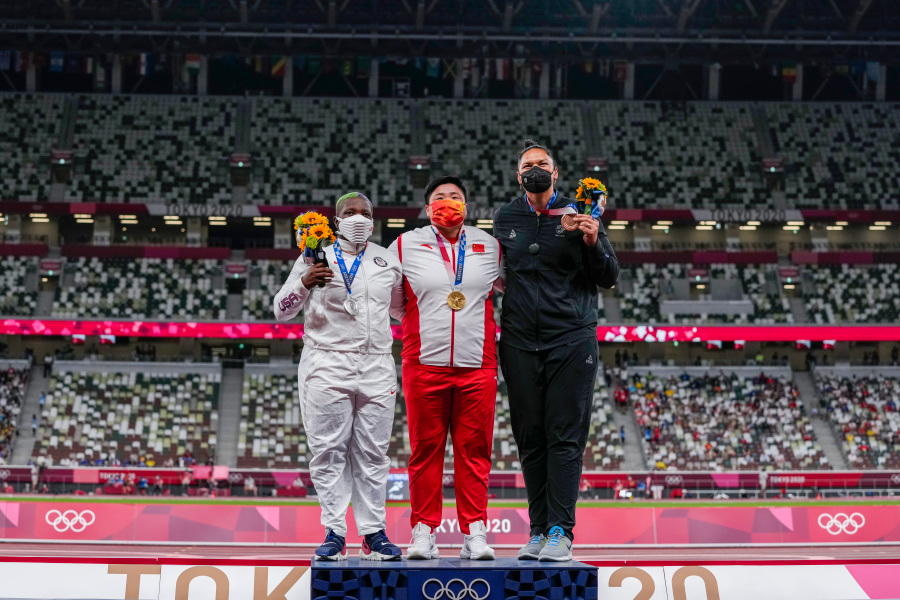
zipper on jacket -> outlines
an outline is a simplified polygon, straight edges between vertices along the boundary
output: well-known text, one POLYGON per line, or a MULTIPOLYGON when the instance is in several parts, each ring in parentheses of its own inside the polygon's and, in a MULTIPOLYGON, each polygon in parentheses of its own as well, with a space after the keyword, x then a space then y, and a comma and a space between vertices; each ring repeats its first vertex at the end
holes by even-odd
POLYGON ((364 261, 360 261, 360 267, 362 272, 364 283, 364 297, 366 309, 366 353, 371 353, 371 343, 370 320, 369 306, 368 281, 364 261))
MULTIPOLYGON (((540 276, 539 253, 534 255, 534 258, 536 262, 535 275, 536 290, 535 307, 536 328, 535 351, 539 351, 540 339, 540 310, 539 306, 540 288, 541 288, 539 280, 540 276)), ((534 243, 539 245, 539 240, 541 221, 541 214, 535 211, 536 219, 536 229, 534 243)))

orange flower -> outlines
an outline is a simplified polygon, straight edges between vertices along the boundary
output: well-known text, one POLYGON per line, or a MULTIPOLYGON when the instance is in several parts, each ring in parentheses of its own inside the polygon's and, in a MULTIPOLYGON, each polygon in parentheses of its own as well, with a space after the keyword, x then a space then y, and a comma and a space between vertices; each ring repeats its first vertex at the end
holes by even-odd
POLYGON ((309 230, 308 235, 320 240, 325 238, 328 234, 326 232, 327 227, 321 224, 317 224, 310 227, 309 230))
POLYGON ((315 212, 306 213, 304 221, 306 225, 312 225, 323 224, 327 225, 328 221, 326 217, 319 213, 315 212))

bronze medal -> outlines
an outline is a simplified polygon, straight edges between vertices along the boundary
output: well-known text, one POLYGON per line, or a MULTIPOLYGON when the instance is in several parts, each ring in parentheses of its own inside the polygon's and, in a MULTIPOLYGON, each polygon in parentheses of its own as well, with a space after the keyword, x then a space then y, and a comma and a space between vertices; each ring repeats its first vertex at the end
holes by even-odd
POLYGON ((465 306, 466 302, 465 296, 459 291, 452 291, 448 296, 447 300, 448 304, 452 310, 457 311, 461 309, 465 306))
POLYGON ((563 228, 569 231, 573 231, 578 229, 578 225, 575 219, 575 214, 563 214, 561 220, 561 224, 563 228))

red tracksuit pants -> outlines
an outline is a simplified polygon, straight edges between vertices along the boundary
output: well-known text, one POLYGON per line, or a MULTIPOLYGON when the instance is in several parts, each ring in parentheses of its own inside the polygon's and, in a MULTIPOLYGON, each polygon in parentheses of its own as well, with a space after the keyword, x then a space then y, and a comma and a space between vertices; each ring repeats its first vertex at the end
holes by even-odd
POLYGON ((464 534, 469 534, 469 524, 478 521, 487 522, 488 477, 490 471, 497 384, 497 370, 488 368, 465 368, 404 365, 402 369, 402 383, 406 403, 411 449, 411 455, 408 467, 411 499, 411 527, 421 522, 435 529, 441 525, 442 506, 443 470, 447 435, 449 430, 454 450, 454 481, 459 527, 464 534))

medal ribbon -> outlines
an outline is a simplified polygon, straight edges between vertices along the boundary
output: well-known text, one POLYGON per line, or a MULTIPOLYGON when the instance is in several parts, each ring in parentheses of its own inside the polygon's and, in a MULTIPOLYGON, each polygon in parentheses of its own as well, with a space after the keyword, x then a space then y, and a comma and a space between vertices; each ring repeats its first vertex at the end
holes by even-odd
POLYGON ((526 194, 525 197, 525 201, 536 214, 545 214, 551 216, 558 216, 566 214, 576 214, 577 210, 571 205, 561 208, 557 208, 539 209, 532 205, 526 194))
POLYGON ((334 244, 334 249, 337 262, 349 296, 351 293, 351 285, 355 277, 366 249, 361 250, 356 257, 348 273, 346 265, 342 256, 342 252, 340 246, 340 242, 334 244))
POLYGON ((455 281, 454 288, 460 286, 463 275, 466 242, 465 237, 465 231, 460 231, 458 254, 455 272, 455 278, 450 256, 445 246, 441 235, 435 232, 437 242, 440 248, 445 267, 447 271, 450 280, 455 281))

